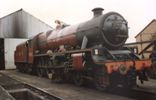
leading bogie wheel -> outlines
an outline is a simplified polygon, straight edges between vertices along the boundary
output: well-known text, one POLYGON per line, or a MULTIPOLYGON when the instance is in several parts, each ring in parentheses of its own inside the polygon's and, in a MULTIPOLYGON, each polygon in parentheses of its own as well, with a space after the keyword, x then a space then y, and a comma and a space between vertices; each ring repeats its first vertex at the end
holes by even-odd
POLYGON ((37 68, 37 74, 39 77, 43 77, 44 75, 44 69, 42 68, 37 68))
POLYGON ((75 84, 75 85, 80 86, 82 86, 84 82, 84 81, 83 77, 82 72, 75 72, 74 75, 73 79, 75 84))
POLYGON ((105 91, 108 90, 109 86, 109 75, 107 74, 105 69, 103 68, 97 68, 95 69, 94 80, 94 84, 96 89, 101 91, 105 91))

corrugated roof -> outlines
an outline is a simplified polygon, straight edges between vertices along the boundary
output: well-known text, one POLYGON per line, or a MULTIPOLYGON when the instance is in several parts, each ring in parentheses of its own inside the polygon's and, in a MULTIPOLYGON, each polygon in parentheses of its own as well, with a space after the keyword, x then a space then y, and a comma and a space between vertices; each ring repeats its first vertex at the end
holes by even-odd
POLYGON ((54 28, 41 20, 39 18, 35 17, 31 14, 21 8, 21 9, 18 10, 7 15, 0 18, 0 20, 1 20, 15 13, 22 11, 33 17, 38 20, 44 24, 45 24, 49 27, 53 29, 54 29, 54 28))
POLYGON ((23 11, 33 17, 37 19, 41 22, 45 24, 53 29, 54 29, 54 28, 41 20, 39 18, 35 17, 29 13, 22 9, 22 11, 23 11))
POLYGON ((135 37, 135 38, 141 34, 151 34, 156 33, 156 19, 154 19, 142 30, 140 30, 142 31, 138 33, 135 37))
POLYGON ((2 17, 0 19, 1 20, 15 13, 22 11, 23 9, 22 8, 18 10, 9 14, 2 17))

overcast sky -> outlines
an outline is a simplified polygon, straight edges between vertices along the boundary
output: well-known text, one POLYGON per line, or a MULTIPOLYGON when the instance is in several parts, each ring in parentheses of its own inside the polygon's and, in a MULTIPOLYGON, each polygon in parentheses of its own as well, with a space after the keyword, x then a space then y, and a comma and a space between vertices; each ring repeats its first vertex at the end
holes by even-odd
POLYGON ((91 19, 93 15, 92 14, 91 10, 96 7, 101 7, 105 9, 103 13, 108 13, 106 12, 114 11, 119 13, 128 21, 129 29, 129 38, 127 42, 134 42, 135 40, 134 36, 140 32, 144 27, 154 19, 156 19, 156 0, 0 0, 0 17, 2 17, 13 12, 22 8, 29 13, 40 19, 53 27, 55 27, 54 20, 58 19, 72 25, 73 24, 75 24, 91 19))

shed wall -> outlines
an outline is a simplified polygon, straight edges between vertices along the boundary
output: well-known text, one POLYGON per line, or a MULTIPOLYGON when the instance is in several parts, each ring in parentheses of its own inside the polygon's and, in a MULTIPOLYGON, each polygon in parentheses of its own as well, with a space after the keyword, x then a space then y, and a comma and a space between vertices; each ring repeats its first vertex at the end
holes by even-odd
POLYGON ((16 69, 16 67, 14 63, 14 52, 16 48, 17 45, 27 40, 28 39, 5 39, 4 41, 5 55, 5 69, 16 69))
POLYGON ((52 30, 52 27, 51 27, 45 23, 38 19, 21 9, 21 10, 18 11, 2 18, 0 20, 0 38, 28 38, 32 37, 37 34, 41 32, 46 32, 44 31, 52 30))

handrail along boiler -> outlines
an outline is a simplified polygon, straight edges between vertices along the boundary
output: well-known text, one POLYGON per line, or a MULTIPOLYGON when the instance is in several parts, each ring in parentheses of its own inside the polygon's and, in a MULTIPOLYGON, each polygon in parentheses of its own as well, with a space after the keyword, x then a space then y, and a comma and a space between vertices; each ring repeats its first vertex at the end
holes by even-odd
POLYGON ((90 80, 95 84, 96 88, 100 90, 104 90, 111 86, 115 86, 119 84, 123 84, 125 86, 132 86, 136 85, 136 76, 131 75, 132 70, 134 73, 133 63, 128 64, 124 63, 127 61, 119 61, 115 60, 114 56, 108 50, 114 50, 118 49, 123 46, 128 37, 128 30, 127 21, 119 14, 115 12, 110 12, 102 15, 103 8, 93 8, 94 17, 88 21, 79 24, 68 26, 63 26, 62 28, 53 30, 45 33, 40 33, 31 39, 21 44, 16 47, 15 56, 15 63, 20 72, 31 72, 36 73, 40 76, 46 76, 51 75, 52 80, 58 81, 67 80, 72 80, 77 85, 82 85, 86 80, 90 80), (114 76, 113 73, 118 73, 117 76, 114 76))

